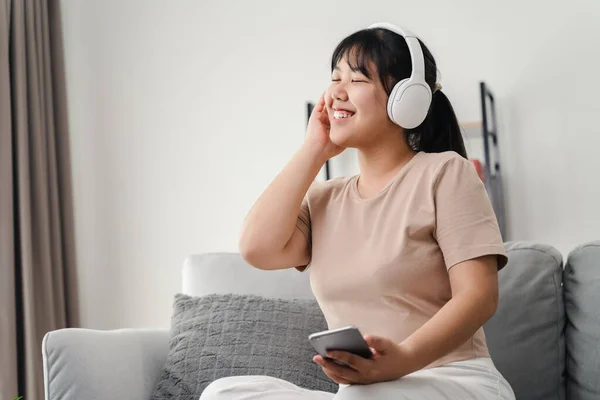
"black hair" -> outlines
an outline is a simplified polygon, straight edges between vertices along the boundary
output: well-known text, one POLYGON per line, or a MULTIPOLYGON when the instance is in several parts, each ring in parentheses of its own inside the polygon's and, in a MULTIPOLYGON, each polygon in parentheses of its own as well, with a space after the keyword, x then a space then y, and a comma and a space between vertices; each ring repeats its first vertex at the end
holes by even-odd
MULTIPOLYGON (((347 37, 340 42, 333 53, 331 65, 332 72, 344 56, 352 71, 359 71, 367 77, 372 80, 372 73, 368 68, 369 62, 373 63, 377 71, 380 80, 388 96, 397 82, 410 77, 412 70, 411 58, 407 43, 403 37, 387 29, 375 28, 359 31, 347 37)), ((408 145, 414 150, 435 153, 447 151, 454 151, 467 159, 467 154, 458 121, 453 108, 447 96, 439 90, 434 92, 437 79, 437 68, 435 60, 431 53, 419 38, 424 58, 425 78, 433 93, 432 102, 427 116, 421 125, 413 129, 405 129, 405 139, 408 145)))

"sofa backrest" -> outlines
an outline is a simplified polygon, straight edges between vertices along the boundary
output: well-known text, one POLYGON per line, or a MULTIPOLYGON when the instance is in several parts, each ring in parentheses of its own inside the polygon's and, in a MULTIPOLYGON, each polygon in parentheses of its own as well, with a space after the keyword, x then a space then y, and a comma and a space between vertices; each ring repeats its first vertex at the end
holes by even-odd
POLYGON ((567 318, 565 335, 567 358, 566 362, 567 380, 567 399, 572 400, 585 400, 600 399, 600 240, 582 245, 575 249, 569 254, 564 273, 564 289, 565 307, 567 318))
POLYGON ((517 399, 530 400, 564 400, 566 391, 565 364, 565 339, 564 335, 565 317, 562 282, 563 270, 562 255, 551 246, 522 242, 510 242, 505 244, 509 259, 508 263, 499 273, 499 282, 500 296, 498 308, 495 314, 484 326, 488 347, 493 361, 498 369, 512 386, 517 399))
MULTIPOLYGON (((570 253, 564 272, 561 254, 550 246, 525 242, 506 242, 509 262, 499 274, 500 299, 497 312, 484 326, 488 346, 495 365, 510 383, 518 400, 585 400, 600 399, 600 241, 582 245, 570 253)), ((195 296, 201 296, 211 293, 257 294, 267 297, 290 298, 314 298, 309 281, 309 273, 300 273, 294 269, 271 271, 262 271, 248 265, 238 253, 212 253, 192 256, 185 261, 182 273, 182 292, 195 296)))
POLYGON ((184 263, 182 271, 182 289, 183 293, 194 296, 201 296, 212 293, 217 293, 221 294, 228 293, 261 295, 266 297, 287 298, 314 298, 310 285, 308 273, 301 273, 294 269, 268 271, 260 270, 251 266, 245 262, 239 253, 209 253, 200 255, 192 255, 184 263))

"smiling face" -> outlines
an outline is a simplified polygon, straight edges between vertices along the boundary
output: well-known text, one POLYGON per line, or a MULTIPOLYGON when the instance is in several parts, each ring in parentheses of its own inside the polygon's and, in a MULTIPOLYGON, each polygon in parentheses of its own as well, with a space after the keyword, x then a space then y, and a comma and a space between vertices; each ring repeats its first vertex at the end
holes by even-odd
POLYGON ((397 131, 399 127, 392 123, 388 118, 386 107, 388 96, 383 86, 373 63, 368 63, 368 76, 359 69, 352 66, 348 63, 348 57, 342 57, 332 71, 331 84, 326 93, 328 111, 331 125, 330 138, 335 144, 345 147, 360 148, 370 146, 383 134, 390 129, 397 131))
MULTIPOLYGON (((433 99, 427 117, 420 126, 406 130, 392 122, 387 116, 387 103, 389 95, 397 83, 410 77, 412 73, 412 57, 406 41, 402 36, 390 30, 379 28, 368 28, 353 33, 341 40, 332 53, 331 64, 332 82, 325 95, 327 110, 331 125, 330 138, 336 145, 358 149, 359 159, 389 153, 390 149, 435 152, 449 149, 457 152, 466 158, 466 152, 459 125, 452 107, 447 97, 441 92, 433 99)), ((433 56, 423 42, 418 40, 423 53, 425 81, 433 91, 438 78, 437 65, 433 56)))

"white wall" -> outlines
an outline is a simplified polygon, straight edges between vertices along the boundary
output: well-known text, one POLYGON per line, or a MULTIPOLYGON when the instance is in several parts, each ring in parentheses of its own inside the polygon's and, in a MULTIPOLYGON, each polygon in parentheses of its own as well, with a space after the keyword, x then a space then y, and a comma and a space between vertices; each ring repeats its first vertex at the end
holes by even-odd
POLYGON ((94 328, 168 326, 173 294, 180 289, 180 267, 185 257, 193 252, 236 251, 238 229, 247 210, 304 139, 306 101, 316 99, 329 83, 329 57, 338 40, 378 19, 406 25, 422 37, 436 56, 443 75, 442 82, 462 121, 479 120, 478 80, 487 81, 498 97, 511 239, 546 241, 565 253, 580 242, 600 237, 600 221, 598 93, 600 3, 592 0, 552 6, 546 1, 504 1, 495 3, 472 0, 414 2, 410 1, 358 1, 224 1, 105 0, 101 2, 62 0, 75 189, 77 242, 83 326, 94 328))

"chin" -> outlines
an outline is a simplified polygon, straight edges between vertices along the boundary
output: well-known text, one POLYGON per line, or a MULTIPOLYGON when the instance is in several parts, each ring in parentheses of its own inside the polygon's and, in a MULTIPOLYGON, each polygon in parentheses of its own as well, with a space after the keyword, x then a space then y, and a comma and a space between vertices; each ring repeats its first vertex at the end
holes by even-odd
POLYGON ((342 130, 331 130, 330 134, 330 138, 333 143, 339 146, 344 147, 351 147, 350 144, 352 135, 351 132, 345 132, 342 130))

